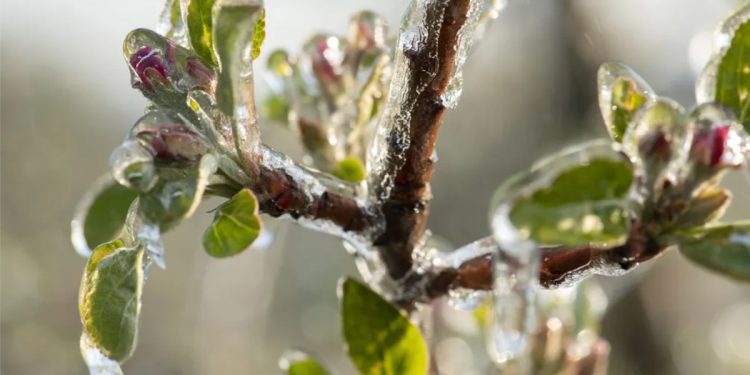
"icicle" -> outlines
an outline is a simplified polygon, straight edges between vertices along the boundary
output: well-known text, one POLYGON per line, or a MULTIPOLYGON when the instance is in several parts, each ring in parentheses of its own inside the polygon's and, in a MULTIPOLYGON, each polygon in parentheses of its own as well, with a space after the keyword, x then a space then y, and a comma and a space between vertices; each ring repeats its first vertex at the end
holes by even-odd
POLYGON ((80 339, 80 348, 82 356, 87 365, 90 375, 123 375, 123 372, 117 361, 110 359, 97 349, 91 338, 85 333, 83 333, 80 339))
POLYGON ((493 220, 493 233, 498 245, 498 251, 495 257, 494 278, 494 297, 493 302, 494 318, 491 330, 491 345, 489 349, 490 355, 497 366, 502 369, 517 368, 523 373, 529 373, 530 359, 529 336, 534 327, 534 318, 535 294, 538 286, 540 255, 540 250, 534 242, 524 238, 509 220, 509 212, 512 207, 508 204, 501 204, 495 212, 493 220))

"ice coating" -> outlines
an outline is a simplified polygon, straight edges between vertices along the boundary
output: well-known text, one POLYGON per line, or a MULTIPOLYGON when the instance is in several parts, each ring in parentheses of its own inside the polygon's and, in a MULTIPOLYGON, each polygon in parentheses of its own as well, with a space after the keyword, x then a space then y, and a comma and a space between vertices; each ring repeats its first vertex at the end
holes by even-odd
MULTIPOLYGON (((445 255, 436 259, 434 263, 435 267, 449 267, 457 269, 466 261, 485 255, 495 255, 499 250, 494 237, 486 237, 468 244, 445 255)), ((453 288, 448 291, 449 304, 453 307, 460 310, 472 310, 476 308, 491 295, 490 291, 468 289, 466 288, 453 288)))
POLYGON ((181 46, 187 48, 189 47, 187 28, 183 19, 181 9, 182 5, 180 0, 167 0, 160 16, 156 30, 157 32, 174 41, 181 46))
POLYGON ((733 113, 725 107, 712 103, 704 103, 696 108, 690 116, 690 124, 693 134, 688 156, 690 163, 713 168, 737 168, 743 166, 748 155, 748 143, 750 139, 741 124, 737 122, 733 113))
POLYGON ((120 367, 118 362, 107 357, 101 351, 97 349, 91 338, 85 333, 83 333, 79 341, 81 354, 89 370, 89 375, 123 375, 123 371, 120 367))
POLYGON ((405 153, 409 146, 409 136, 411 116, 418 96, 425 88, 427 84, 436 74, 436 60, 437 38, 442 20, 442 13, 436 11, 442 9, 440 0, 413 0, 402 21, 401 31, 395 53, 393 72, 385 106, 368 151, 367 168, 370 188, 377 198, 381 199, 389 195, 397 169, 403 163, 405 153), (420 61, 418 66, 414 56, 430 55, 425 61, 420 61))
POLYGON ((495 12, 494 4, 490 4, 490 10, 485 9, 487 0, 471 0, 469 9, 466 20, 460 30, 458 36, 458 41, 456 47, 456 55, 451 72, 451 78, 445 91, 441 97, 442 104, 447 108, 452 109, 456 107, 462 92, 463 78, 463 67, 472 50, 474 43, 478 41, 477 33, 482 17, 488 12, 493 15, 495 12))
POLYGON ((714 36, 714 50, 711 58, 697 79, 695 87, 696 96, 696 100, 698 104, 714 101, 716 93, 716 83, 719 66, 725 54, 729 48, 732 40, 734 36, 735 30, 750 19, 750 4, 745 3, 740 9, 721 23, 716 30, 714 36))
POLYGON ((490 354, 497 366, 506 369, 511 367, 529 370, 530 364, 529 336, 534 328, 535 302, 538 287, 541 253, 541 246, 554 244, 539 244, 528 238, 529 232, 519 230, 511 220, 510 214, 516 201, 548 186, 561 173, 573 167, 586 164, 591 161, 604 159, 623 160, 619 147, 609 142, 598 141, 571 148, 536 163, 527 174, 517 177, 499 189, 494 198, 491 220, 493 236, 498 248, 494 264, 494 321, 491 332, 490 354))
POLYGON ((216 88, 216 72, 191 51, 183 47, 151 30, 145 29, 136 29, 126 36, 123 47, 123 53, 131 71, 131 81, 133 86, 139 89, 150 99, 158 103, 171 106, 184 99, 185 93, 192 89, 199 89, 213 94, 216 88))
POLYGON ((617 84, 621 84, 632 85, 632 89, 639 94, 644 96, 647 102, 653 101, 656 97, 652 88, 635 71, 623 64, 619 63, 606 63, 601 65, 597 73, 598 95, 598 104, 607 129, 614 138, 614 113, 618 106, 613 103, 613 90, 617 84))
POLYGON ((122 185, 131 188, 142 191, 146 191, 150 189, 155 185, 157 178, 152 154, 138 142, 134 140, 127 140, 115 149, 110 158, 110 163, 112 174, 116 181, 122 185))

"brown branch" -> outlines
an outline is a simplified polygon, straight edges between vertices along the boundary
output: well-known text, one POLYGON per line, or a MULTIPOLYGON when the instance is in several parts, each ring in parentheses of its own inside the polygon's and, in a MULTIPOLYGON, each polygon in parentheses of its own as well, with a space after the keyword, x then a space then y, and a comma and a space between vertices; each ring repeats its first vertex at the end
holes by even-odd
MULTIPOLYGON (((543 249, 540 271, 539 282, 544 288, 553 288, 566 285, 570 285, 594 274, 619 275, 632 269, 639 264, 649 260, 665 251, 667 247, 658 243, 645 234, 641 226, 635 225, 626 244, 610 248, 595 248, 590 246, 568 249, 557 247, 550 247, 543 249)), ((426 275, 427 280, 422 299, 426 301, 445 295, 450 289, 463 288, 477 290, 491 290, 493 286, 493 254, 485 254, 467 260, 457 267, 438 270, 426 275)))
MULTIPOLYGON (((342 182, 335 180, 335 186, 304 168, 295 164, 286 156, 272 150, 266 146, 262 146, 263 151, 258 159, 260 164, 252 166, 258 171, 258 176, 249 187, 255 194, 258 199, 260 211, 274 217, 288 216, 295 220, 305 219, 326 221, 347 232, 365 235, 376 225, 377 216, 367 207, 361 204, 350 194, 341 189, 342 182), (271 162, 272 158, 280 159, 284 162, 271 162), (318 189, 311 188, 311 184, 318 185, 318 189)), ((331 232, 335 231, 332 227, 331 232)))
MULTIPOLYGON (((425 18, 430 22, 442 20, 439 28, 432 29, 427 26, 428 34, 424 38, 429 44, 415 50, 400 51, 412 69, 413 74, 410 78, 407 99, 416 94, 414 105, 409 124, 409 145, 405 151, 403 163, 397 167, 390 193, 382 204, 382 211, 386 222, 385 231, 374 241, 390 275, 394 279, 400 279, 412 269, 412 252, 424 235, 428 214, 431 195, 429 185, 434 168, 433 154, 439 130, 446 108, 442 102, 441 97, 445 92, 451 77, 457 51, 459 32, 466 21, 470 5, 470 0, 451 0, 446 2, 438 1, 429 3, 425 18)), ((377 180, 383 176, 371 176, 377 180)), ((403 116, 397 112, 394 116, 403 116)), ((400 131, 394 127, 393 132, 400 131)), ((398 159, 390 162, 398 163, 398 159)))

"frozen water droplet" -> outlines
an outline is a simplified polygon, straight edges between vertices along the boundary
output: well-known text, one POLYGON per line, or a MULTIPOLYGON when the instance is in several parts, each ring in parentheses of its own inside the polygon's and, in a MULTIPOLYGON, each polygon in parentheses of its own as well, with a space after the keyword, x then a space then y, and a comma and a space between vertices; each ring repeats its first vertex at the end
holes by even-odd
POLYGON ((135 140, 127 140, 113 151, 110 161, 113 176, 121 185, 141 191, 147 191, 155 185, 157 178, 152 154, 135 140))
POLYGON ((117 361, 112 360, 103 354, 96 346, 91 338, 84 332, 80 339, 80 348, 82 356, 88 367, 90 375, 124 375, 117 361))

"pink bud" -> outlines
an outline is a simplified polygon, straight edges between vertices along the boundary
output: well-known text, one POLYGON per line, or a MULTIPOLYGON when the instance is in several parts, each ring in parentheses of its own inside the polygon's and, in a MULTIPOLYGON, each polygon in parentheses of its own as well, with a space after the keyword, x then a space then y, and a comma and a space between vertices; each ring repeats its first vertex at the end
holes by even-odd
POLYGON ((205 152, 205 146, 196 133, 186 126, 181 124, 162 125, 156 129, 152 129, 144 130, 138 133, 137 137, 149 145, 154 155, 154 159, 158 161, 170 162, 181 161, 197 161, 205 152))
POLYGON ((713 168, 735 168, 744 164, 744 159, 740 150, 741 144, 740 137, 731 125, 720 125, 709 129, 698 131, 694 136, 690 151, 690 159, 699 164, 713 168))
POLYGON ((155 79, 168 86, 169 81, 163 60, 159 51, 146 46, 144 46, 131 55, 130 60, 130 64, 147 90, 153 91, 151 80, 155 79))

